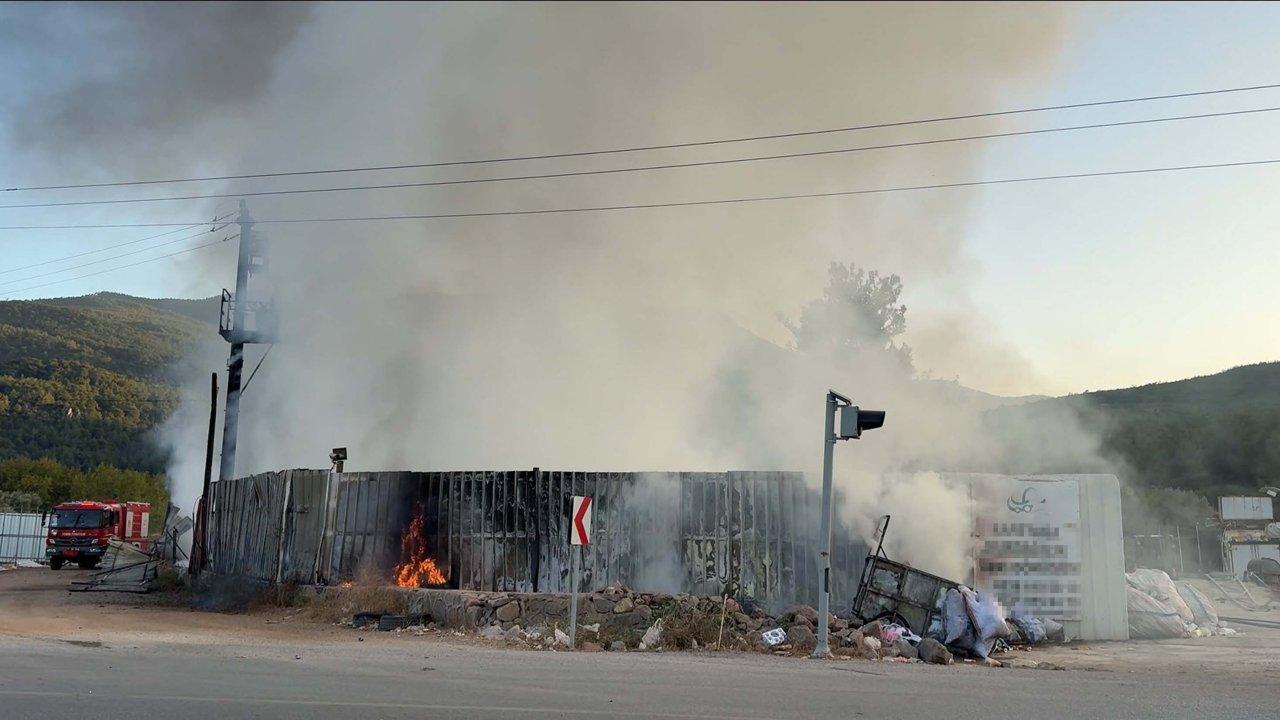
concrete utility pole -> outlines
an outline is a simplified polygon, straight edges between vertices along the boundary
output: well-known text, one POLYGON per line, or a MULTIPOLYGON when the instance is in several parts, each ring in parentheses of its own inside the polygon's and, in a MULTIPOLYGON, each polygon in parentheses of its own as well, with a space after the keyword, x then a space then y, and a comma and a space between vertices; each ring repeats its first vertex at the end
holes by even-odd
POLYGON ((219 479, 226 480, 234 477, 238 424, 239 402, 244 360, 244 344, 243 337, 250 265, 249 251, 252 245, 253 222, 247 211, 245 202, 240 200, 238 224, 240 228, 236 285, 230 308, 230 327, 222 328, 224 337, 231 342, 228 364, 228 374, 219 479))
POLYGON ((873 429, 883 426, 884 411, 864 411, 853 405, 851 400, 830 389, 827 394, 824 412, 824 448, 822 510, 819 538, 819 577, 818 612, 819 620, 817 642, 811 657, 822 658, 831 657, 828 639, 829 632, 830 580, 832 544, 832 529, 833 461, 835 442, 844 439, 858 439, 863 429, 873 429), (840 426, 838 435, 836 431, 836 409, 840 408, 840 426))
POLYGON ((236 455, 239 407, 244 360, 245 344, 266 342, 272 324, 269 320, 270 309, 266 302, 251 302, 249 289, 251 277, 264 271, 266 266, 264 249, 253 228, 254 222, 247 210, 245 202, 240 200, 238 223, 240 227, 236 286, 234 295, 224 290, 220 322, 220 334, 231 343, 228 364, 228 373, 219 481, 234 478, 236 455))

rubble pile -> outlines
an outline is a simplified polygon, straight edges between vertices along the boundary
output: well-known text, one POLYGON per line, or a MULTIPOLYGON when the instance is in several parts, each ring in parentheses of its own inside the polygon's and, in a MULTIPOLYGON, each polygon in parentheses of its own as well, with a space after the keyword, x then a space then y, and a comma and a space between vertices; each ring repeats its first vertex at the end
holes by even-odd
MULTIPOLYGON (((601 591, 579 595, 576 639, 579 650, 603 651, 730 649, 793 656, 808 656, 816 646, 819 615, 811 605, 795 605, 774 616, 748 600, 641 592, 613 585, 601 591)), ((863 624, 849 617, 830 615, 828 645, 836 657, 900 662, 951 663, 968 657, 997 666, 989 656, 1010 646, 1061 640, 1062 628, 1054 622, 1027 616, 1004 619, 994 599, 961 586, 948 592, 942 605, 952 604, 951 618, 921 635, 904 625, 884 619, 863 624)), ((485 640, 534 649, 568 648, 570 598, 564 595, 525 593, 456 591, 429 589, 391 589, 407 600, 399 615, 359 612, 349 620, 352 626, 410 632, 473 631, 485 640)))

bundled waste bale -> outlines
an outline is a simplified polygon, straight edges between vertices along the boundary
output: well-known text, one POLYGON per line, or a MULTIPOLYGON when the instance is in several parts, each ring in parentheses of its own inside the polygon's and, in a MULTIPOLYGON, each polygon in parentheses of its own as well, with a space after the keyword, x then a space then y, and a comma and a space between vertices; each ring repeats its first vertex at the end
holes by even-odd
POLYGON ((1165 572, 1159 570, 1139 568, 1133 572, 1126 574, 1126 582, 1132 587, 1146 594, 1175 611, 1184 622, 1194 622, 1194 615, 1175 587, 1173 582, 1165 572))
POLYGON ((1201 627, 1212 628, 1219 625, 1219 617, 1213 604, 1207 597, 1193 586, 1186 582, 1178 582, 1175 586, 1179 595, 1193 615, 1193 622, 1201 627))
POLYGON ((984 659, 988 657, 997 639, 1009 637, 1012 633, 1003 617, 1004 610, 990 592, 976 592, 966 587, 948 589, 943 600, 944 644, 973 656, 984 659))
POLYGON ((1023 641, 1029 644, 1035 644, 1043 642, 1046 639, 1047 633, 1043 623, 1039 618, 1025 613, 1015 613, 1011 620, 1021 634, 1023 641))
POLYGON ((1128 586, 1127 591, 1129 634, 1131 639, 1148 639, 1179 638, 1184 636, 1185 628, 1179 613, 1165 604, 1133 586, 1128 586))

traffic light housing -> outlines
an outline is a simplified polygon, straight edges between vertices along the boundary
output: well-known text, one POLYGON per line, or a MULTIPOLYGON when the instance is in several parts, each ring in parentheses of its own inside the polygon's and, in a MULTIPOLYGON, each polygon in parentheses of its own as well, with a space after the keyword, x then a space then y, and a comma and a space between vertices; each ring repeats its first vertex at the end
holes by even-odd
POLYGON ((860 437, 862 431, 876 429, 882 427, 885 417, 885 411, 863 410, 856 406, 849 405, 841 407, 839 430, 838 435, 840 439, 856 439, 860 437))

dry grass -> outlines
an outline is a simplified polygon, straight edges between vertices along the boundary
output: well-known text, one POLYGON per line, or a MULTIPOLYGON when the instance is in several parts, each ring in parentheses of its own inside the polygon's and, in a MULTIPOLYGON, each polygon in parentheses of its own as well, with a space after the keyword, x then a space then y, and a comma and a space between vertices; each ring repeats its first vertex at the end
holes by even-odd
POLYGON ((679 650, 688 650, 696 647, 707 647, 715 644, 719 633, 719 617, 698 609, 690 610, 676 609, 662 617, 662 626, 661 643, 664 648, 679 650))
POLYGON ((350 619, 357 612, 377 612, 389 614, 408 614, 410 610, 407 594, 387 586, 355 586, 340 588, 331 587, 325 588, 308 602, 301 614, 303 618, 319 622, 335 623, 350 619))
POLYGON ((166 593, 179 592, 186 589, 186 584, 183 577, 172 567, 164 566, 157 573, 151 584, 151 591, 159 593, 166 593))
POLYGON ((285 608, 295 608, 302 607, 307 604, 307 599, 302 587, 296 581, 287 581, 283 583, 270 585, 259 592, 249 604, 249 609, 272 607, 285 608))

